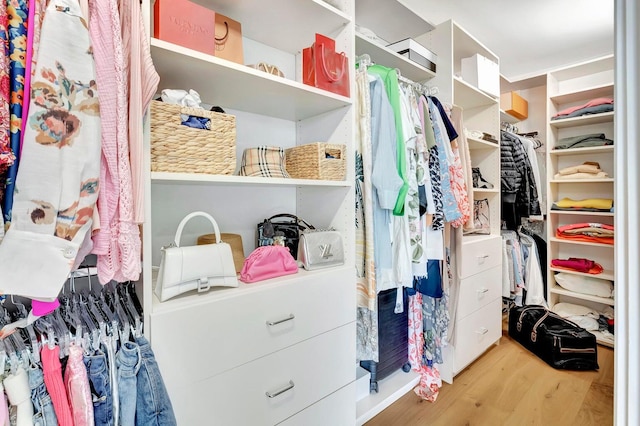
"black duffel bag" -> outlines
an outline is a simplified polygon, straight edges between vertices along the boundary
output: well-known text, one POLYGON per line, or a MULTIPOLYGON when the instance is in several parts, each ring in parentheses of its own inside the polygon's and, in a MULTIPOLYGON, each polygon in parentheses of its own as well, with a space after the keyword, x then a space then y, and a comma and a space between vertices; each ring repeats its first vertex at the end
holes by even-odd
POLYGON ((508 332, 511 337, 551 366, 557 369, 574 370, 595 370, 599 368, 597 361, 597 345, 595 336, 583 328, 551 311, 542 306, 535 306, 513 307, 509 313, 509 325, 508 332))
POLYGON ((273 245, 275 236, 280 235, 285 237, 285 246, 288 247, 293 257, 297 259, 299 240, 301 232, 308 229, 315 229, 314 226, 308 223, 302 219, 292 214, 281 213, 264 220, 257 224, 257 247, 264 246, 273 245))

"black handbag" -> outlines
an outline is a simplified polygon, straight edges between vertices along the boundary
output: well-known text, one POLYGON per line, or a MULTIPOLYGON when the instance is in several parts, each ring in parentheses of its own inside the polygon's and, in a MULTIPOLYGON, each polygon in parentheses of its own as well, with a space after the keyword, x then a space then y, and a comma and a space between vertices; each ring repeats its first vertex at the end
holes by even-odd
POLYGON ((597 361, 597 345, 595 336, 583 328, 551 311, 542 306, 531 305, 509 309, 509 336, 529 350, 552 367, 557 369, 574 370, 595 370, 599 368, 597 361))
POLYGON ((288 247, 293 257, 297 259, 299 241, 302 231, 310 229, 315 229, 315 227, 297 216, 290 214, 283 213, 277 214, 267 219, 257 225, 257 247, 264 246, 273 245, 275 237, 280 236, 284 237, 285 246, 288 247))

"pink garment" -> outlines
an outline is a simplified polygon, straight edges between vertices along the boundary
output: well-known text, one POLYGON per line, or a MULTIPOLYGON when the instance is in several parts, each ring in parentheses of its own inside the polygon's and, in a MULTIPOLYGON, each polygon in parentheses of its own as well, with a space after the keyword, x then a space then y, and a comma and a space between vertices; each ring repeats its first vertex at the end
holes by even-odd
POLYGON ((459 218, 451 222, 451 224, 455 229, 465 224, 471 217, 470 203, 467 192, 465 178, 459 154, 458 148, 452 148, 454 155, 453 162, 449 166, 449 172, 451 189, 453 193, 459 210, 461 214, 459 218))
POLYGON ((33 315, 40 317, 48 314, 54 311, 61 305, 57 299, 53 301, 49 302, 32 299, 32 311, 33 315))
POLYGON ((583 105, 571 107, 565 109, 560 111, 552 117, 558 117, 563 115, 567 115, 580 109, 601 105, 608 104, 613 104, 614 100, 610 98, 598 98, 591 100, 583 105))
POLYGON ((52 350, 45 344, 41 351, 41 359, 45 385, 48 392, 51 397, 55 413, 60 426, 74 426, 74 423, 68 398, 62 378, 61 366, 59 358, 59 346, 54 346, 52 350))
MULTIPOLYGON (((28 7, 28 12, 27 39, 25 67, 24 87, 23 91, 25 99, 30 99, 30 88, 33 51, 34 25, 32 25, 35 15, 35 9, 36 0, 29 0, 28 7)), ((30 101, 24 101, 22 112, 24 118, 28 117, 29 107, 30 101)), ((21 122, 21 135, 24 135, 27 119, 23 119, 21 122)), ((22 152, 23 138, 20 139, 20 149, 22 152)))
MULTIPOLYGON (((8 51, 8 37, 5 37, 0 40, 0 174, 4 173, 15 161, 15 156, 10 146, 10 76, 8 51)), ((7 1, 0 1, 0 31, 7 35, 8 24, 7 7, 7 1)), ((0 216, 0 227, 4 222, 0 216)), ((0 193, 1 200, 4 189, 0 193)))
POLYGON ((92 43, 93 55, 96 66, 96 81, 100 91, 101 139, 100 190, 97 204, 100 218, 100 228, 92 235, 93 245, 92 252, 97 255, 107 255, 109 250, 111 238, 110 224, 116 215, 120 188, 118 175, 116 130, 117 124, 117 85, 115 69, 115 49, 114 45, 119 39, 119 28, 112 23, 110 5, 108 1, 95 1, 90 3, 90 35, 92 43))
POLYGON ((129 0, 120 0, 120 5, 122 25, 122 36, 125 47, 125 58, 130 58, 129 69, 129 140, 134 210, 134 222, 139 224, 144 222, 144 174, 143 149, 143 125, 144 115, 157 89, 160 79, 153 65, 140 7, 137 2, 129 0))
POLYGON ((69 355, 64 378, 66 390, 69 398, 73 419, 76 426, 94 426, 94 415, 92 397, 90 386, 86 369, 83 362, 83 352, 81 348, 72 344, 69 348, 69 355))
POLYGON ((29 21, 29 31, 33 31, 32 51, 31 64, 31 76, 35 75, 38 54, 40 41, 40 36, 41 32, 42 24, 46 10, 47 0, 36 0, 35 5, 35 9, 33 19, 29 21))
POLYGON ((422 361, 424 350, 423 318, 422 307, 422 294, 416 292, 416 294, 409 297, 408 326, 409 330, 408 341, 408 358, 413 370, 420 371, 422 366, 422 361))

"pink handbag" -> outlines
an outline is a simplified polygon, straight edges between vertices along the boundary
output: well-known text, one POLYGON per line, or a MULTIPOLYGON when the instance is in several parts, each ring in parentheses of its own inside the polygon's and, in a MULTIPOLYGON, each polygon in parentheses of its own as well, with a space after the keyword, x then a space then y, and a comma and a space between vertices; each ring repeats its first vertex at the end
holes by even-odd
POLYGON ((279 246, 263 246, 255 249, 246 259, 240 274, 240 280, 246 283, 250 283, 286 275, 293 274, 298 272, 298 265, 287 247, 279 246))

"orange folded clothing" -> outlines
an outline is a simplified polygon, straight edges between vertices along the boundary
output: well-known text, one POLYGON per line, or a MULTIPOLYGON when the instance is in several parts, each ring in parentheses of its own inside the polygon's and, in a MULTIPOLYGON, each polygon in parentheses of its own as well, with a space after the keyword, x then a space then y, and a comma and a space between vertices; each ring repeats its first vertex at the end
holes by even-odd
POLYGON ((556 237, 562 239, 577 241, 593 242, 605 244, 614 244, 614 228, 612 225, 597 223, 578 223, 574 224, 564 225, 557 228, 556 233, 556 237))

